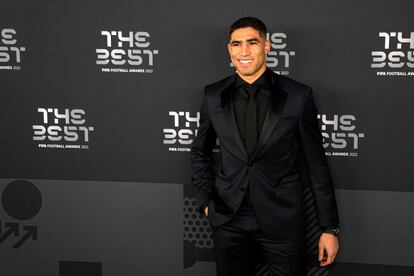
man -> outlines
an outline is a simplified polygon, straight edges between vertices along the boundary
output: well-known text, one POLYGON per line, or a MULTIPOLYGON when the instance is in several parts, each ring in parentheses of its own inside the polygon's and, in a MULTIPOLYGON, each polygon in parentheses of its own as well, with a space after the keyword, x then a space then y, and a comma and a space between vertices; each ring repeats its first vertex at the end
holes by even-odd
POLYGON ((274 73, 266 67, 266 56, 270 49, 270 43, 266 38, 266 26, 258 18, 246 17, 235 21, 230 28, 228 47, 229 54, 236 69, 236 74, 206 87, 200 114, 200 124, 197 136, 193 144, 191 155, 193 190, 202 210, 212 225, 218 275, 253 275, 254 264, 258 252, 264 258, 272 275, 306 275, 304 257, 305 233, 301 181, 304 175, 299 164, 302 156, 305 161, 306 169, 318 214, 318 220, 322 230, 319 242, 319 260, 322 267, 333 262, 339 247, 337 237, 339 232, 336 200, 329 170, 326 161, 317 119, 317 113, 310 87, 274 73), (220 167, 217 174, 213 171, 211 153, 218 137, 220 144, 220 167))

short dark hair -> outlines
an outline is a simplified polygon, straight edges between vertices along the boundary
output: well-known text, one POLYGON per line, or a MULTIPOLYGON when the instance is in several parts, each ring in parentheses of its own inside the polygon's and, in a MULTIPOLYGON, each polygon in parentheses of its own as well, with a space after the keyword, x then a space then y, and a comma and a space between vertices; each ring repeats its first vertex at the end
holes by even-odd
POLYGON ((241 28, 245 28, 250 27, 258 31, 261 37, 266 37, 267 29, 266 25, 259 19, 254 17, 242 17, 234 22, 230 27, 229 33, 229 37, 230 39, 232 33, 236 30, 241 28))

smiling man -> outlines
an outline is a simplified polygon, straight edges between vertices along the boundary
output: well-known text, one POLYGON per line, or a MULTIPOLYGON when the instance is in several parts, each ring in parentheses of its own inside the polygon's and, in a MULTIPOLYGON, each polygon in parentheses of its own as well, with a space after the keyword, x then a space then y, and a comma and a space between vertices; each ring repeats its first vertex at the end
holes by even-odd
POLYGON ((246 17, 238 20, 230 26, 228 49, 231 60, 237 70, 235 74, 206 87, 200 114, 200 124, 197 136, 193 144, 191 155, 193 191, 200 204, 200 209, 207 217, 212 227, 218 275, 237 276, 254 275, 254 269, 258 256, 263 257, 267 264, 272 275, 284 276, 297 275, 306 275, 304 256, 305 245, 304 212, 301 181, 304 176, 298 161, 303 157, 317 210, 319 223, 322 231, 319 241, 319 260, 322 267, 332 263, 339 248, 337 236, 339 232, 336 201, 329 169, 326 161, 317 119, 317 112, 310 87, 274 73, 266 67, 266 56, 270 49, 270 43, 266 38, 266 26, 258 18, 246 17), (217 173, 213 172, 211 153, 217 137, 220 142, 221 163, 217 173))

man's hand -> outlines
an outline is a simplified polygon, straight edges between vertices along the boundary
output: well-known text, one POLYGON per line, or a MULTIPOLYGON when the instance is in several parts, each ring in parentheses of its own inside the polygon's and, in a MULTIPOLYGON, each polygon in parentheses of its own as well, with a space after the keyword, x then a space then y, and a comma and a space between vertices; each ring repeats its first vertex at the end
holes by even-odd
POLYGON ((205 207, 203 211, 206 217, 208 216, 208 207, 205 207))
POLYGON ((327 233, 322 233, 319 240, 319 258, 320 266, 324 267, 332 263, 334 260, 336 256, 339 249, 339 245, 338 238, 335 236, 331 234, 327 233))

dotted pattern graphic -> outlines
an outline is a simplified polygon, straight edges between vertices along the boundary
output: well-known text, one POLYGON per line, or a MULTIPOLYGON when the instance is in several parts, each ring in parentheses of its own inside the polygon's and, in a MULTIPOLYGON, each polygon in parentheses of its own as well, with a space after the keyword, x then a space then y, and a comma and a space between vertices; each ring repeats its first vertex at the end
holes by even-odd
POLYGON ((185 197, 184 200, 184 239, 194 245, 194 247, 200 248, 209 249, 213 248, 212 231, 210 227, 209 223, 205 216, 198 212, 198 206, 197 202, 195 198, 185 197))

